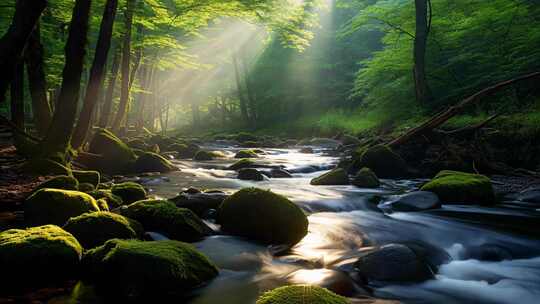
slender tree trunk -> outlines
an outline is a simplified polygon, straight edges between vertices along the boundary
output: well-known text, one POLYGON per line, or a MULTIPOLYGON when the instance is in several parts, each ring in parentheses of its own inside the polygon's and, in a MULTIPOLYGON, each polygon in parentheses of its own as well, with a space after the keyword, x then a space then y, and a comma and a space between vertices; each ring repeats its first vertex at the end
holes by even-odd
POLYGON ((249 123, 250 120, 249 117, 247 109, 247 104, 245 99, 242 93, 242 87, 241 83, 239 70, 238 65, 238 61, 236 57, 237 56, 233 54, 233 62, 235 73, 235 78, 240 106, 241 114, 243 119, 245 123, 249 123))
POLYGON ((165 135, 168 128, 169 117, 169 113, 170 105, 168 101, 166 105, 165 116, 165 120, 164 135, 165 135))
POLYGON ((86 91, 83 105, 78 122, 73 136, 72 143, 73 148, 77 149, 84 143, 87 134, 90 128, 92 118, 95 106, 99 98, 103 82, 108 55, 110 47, 114 21, 117 9, 117 0, 107 0, 103 14, 93 63, 91 68, 88 85, 86 91))
POLYGON ((133 20, 133 12, 135 5, 136 0, 127 0, 127 5, 125 13, 125 31, 123 40, 122 57, 121 73, 122 75, 121 92, 119 107, 113 122, 112 127, 113 130, 118 130, 126 116, 127 105, 129 100, 130 71, 131 51, 132 22, 133 20))
POLYGON ((200 124, 200 112, 199 105, 197 105, 194 101, 193 103, 192 101, 191 106, 193 121, 193 125, 194 127, 198 127, 200 124))
POLYGON ((11 120, 16 127, 21 130, 24 130, 24 63, 21 58, 16 65, 13 71, 14 76, 10 87, 11 107, 11 120))
POLYGON ((51 106, 47 98, 47 86, 44 69, 43 48, 40 37, 40 26, 38 22, 27 43, 27 47, 25 49, 25 61, 27 66, 28 82, 32 103, 32 109, 35 127, 41 136, 45 136, 52 118, 52 111, 51 106))
POLYGON ((415 0, 416 14, 416 30, 414 42, 414 68, 413 72, 415 84, 416 99, 419 103, 424 104, 429 103, 432 99, 431 91, 428 85, 425 70, 425 59, 427 44, 427 40, 430 28, 430 21, 428 21, 428 4, 429 0, 415 0))
POLYGON ((98 123, 99 127, 103 128, 107 127, 110 120, 111 112, 113 101, 114 93, 119 70, 120 53, 117 49, 114 53, 114 55, 111 70, 111 74, 108 87, 104 98, 103 105, 103 109, 98 123))
POLYGON ((54 157, 58 160, 65 162, 67 161, 58 157, 64 158, 69 147, 77 111, 77 107, 80 90, 81 77, 83 70, 84 60, 86 49, 89 16, 91 4, 91 0, 77 0, 74 7, 67 41, 65 51, 65 64, 63 72, 63 76, 62 85, 58 102, 58 106, 54 114, 52 122, 42 145, 43 153, 45 157, 54 157))
POLYGON ((250 123, 252 128, 256 128, 257 126, 258 113, 257 104, 256 100, 251 89, 251 84, 249 76, 249 73, 246 62, 246 58, 244 56, 244 60, 242 65, 243 67, 243 71, 246 90, 246 93, 248 97, 250 123))
POLYGON ((12 81, 14 74, 6 71, 13 71, 18 60, 21 56, 28 39, 33 31, 43 11, 47 5, 47 0, 18 0, 16 3, 15 13, 13 17, 12 22, 7 32, 0 39, 0 104, 4 102, 6 90, 12 81))

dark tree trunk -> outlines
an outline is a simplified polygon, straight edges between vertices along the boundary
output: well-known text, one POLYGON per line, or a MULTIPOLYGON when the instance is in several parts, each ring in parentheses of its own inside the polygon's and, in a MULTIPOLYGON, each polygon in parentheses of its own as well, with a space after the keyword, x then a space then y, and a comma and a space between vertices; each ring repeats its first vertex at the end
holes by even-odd
POLYGON ((13 71, 18 61, 21 56, 28 39, 33 31, 43 11, 47 5, 47 0, 18 0, 16 4, 15 13, 13 17, 12 22, 7 32, 0 39, 0 104, 4 102, 6 90, 12 81, 14 74, 9 72, 7 74, 6 71, 13 71))
POLYGON ((103 109, 99 121, 98 125, 102 128, 106 128, 108 125, 110 120, 111 112, 116 84, 117 79, 119 70, 120 52, 117 50, 114 55, 111 70, 111 74, 108 87, 104 98, 103 105, 103 109))
POLYGON ((131 51, 131 44, 133 13, 136 0, 127 0, 127 5, 125 13, 125 31, 123 41, 121 70, 122 78, 120 100, 117 112, 112 125, 113 130, 118 130, 126 116, 127 105, 129 100, 130 71, 131 51))
POLYGON ((413 72, 415 84, 416 99, 419 103, 424 104, 429 103, 432 99, 431 91, 428 85, 425 70, 425 59, 427 44, 427 40, 430 28, 430 21, 428 21, 428 4, 429 0, 415 0, 416 14, 416 29, 414 43, 414 68, 413 72))
POLYGON ((244 60, 242 65, 243 67, 243 71, 246 90, 247 98, 248 96, 249 111, 250 123, 252 128, 256 128, 257 126, 258 112, 258 108, 256 100, 254 96, 251 88, 251 84, 249 76, 249 73, 246 62, 246 58, 244 56, 244 60))
POLYGON ((249 123, 249 117, 247 109, 247 105, 246 101, 242 92, 242 88, 239 71, 238 65, 238 61, 235 54, 232 58, 233 59, 233 63, 235 72, 235 78, 240 106, 241 114, 243 119, 245 123, 249 123))
POLYGON ((145 92, 141 92, 139 95, 139 101, 137 113, 135 121, 136 128, 137 132, 143 131, 144 123, 144 114, 145 106, 147 102, 148 98, 148 93, 145 91, 148 91, 149 87, 152 82, 152 77, 154 68, 150 66, 145 66, 141 82, 141 86, 145 92))
POLYGON ((80 115, 72 140, 72 146, 76 149, 80 147, 84 142, 90 126, 93 113, 102 88, 106 64, 111 42, 113 27, 117 9, 117 0, 107 0, 103 14, 96 49, 94 60, 91 68, 88 85, 86 91, 82 109, 80 115))
POLYGON ((11 105, 11 120, 14 125, 20 130, 24 130, 24 63, 21 58, 14 68, 13 72, 14 76, 10 87, 11 105))
POLYGON ((52 122, 42 145, 43 153, 45 157, 59 157, 65 157, 70 143, 77 111, 77 105, 80 91, 81 75, 83 71, 84 59, 86 51, 86 47, 88 28, 88 23, 91 4, 91 0, 76 0, 74 8, 68 38, 65 49, 65 64, 63 72, 63 76, 62 85, 58 102, 58 106, 54 114, 52 122))
POLYGON ((40 27, 38 22, 27 43, 27 47, 25 49, 25 59, 27 67, 28 82, 32 103, 32 109, 35 127, 41 136, 45 136, 52 118, 52 111, 51 106, 47 98, 47 86, 44 69, 43 48, 40 37, 40 27))

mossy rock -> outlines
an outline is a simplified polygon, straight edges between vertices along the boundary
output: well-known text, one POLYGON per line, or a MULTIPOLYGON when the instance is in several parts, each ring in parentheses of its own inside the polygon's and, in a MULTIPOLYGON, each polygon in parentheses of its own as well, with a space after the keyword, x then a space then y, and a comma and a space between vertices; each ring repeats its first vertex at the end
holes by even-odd
POLYGON ((95 190, 95 186, 93 184, 89 183, 80 183, 79 186, 79 191, 84 192, 86 193, 91 192, 95 190))
POLYGON ((110 208, 108 203, 106 199, 102 198, 101 199, 97 199, 96 202, 98 206, 101 211, 110 211, 110 208))
POLYGON ((380 186, 380 182, 377 176, 371 169, 367 168, 362 168, 354 177, 352 181, 352 184, 358 187, 365 188, 376 188, 380 186))
POLYGON ((245 158, 237 161, 228 167, 229 170, 238 170, 246 168, 251 168, 256 167, 256 165, 255 161, 252 160, 247 158, 245 158))
POLYGON ((100 210, 94 198, 88 194, 77 191, 46 188, 38 190, 25 200, 24 205, 24 216, 27 223, 34 226, 47 224, 64 225, 69 218, 77 216, 87 212, 92 212, 100 210))
POLYGON ((424 185, 420 190, 435 192, 443 203, 462 203, 485 204, 495 204, 495 194, 490 179, 483 175, 455 171, 445 170, 440 172, 429 182, 424 185))
POLYGON ((184 144, 180 143, 174 145, 170 147, 172 151, 174 151, 178 153, 178 157, 181 158, 193 158, 195 155, 200 149, 201 148, 197 145, 192 143, 188 143, 184 144))
POLYGON ((364 167, 370 168, 379 178, 400 178, 409 176, 408 168, 404 160, 387 146, 383 145, 377 145, 367 149, 361 153, 360 157, 353 162, 353 169, 357 170, 364 167))
POLYGON ((147 151, 150 147, 144 140, 140 139, 134 139, 126 142, 126 143, 129 147, 133 149, 137 149, 145 151, 147 151))
POLYGON ((72 175, 72 171, 69 167, 50 159, 36 158, 30 160, 23 164, 22 169, 25 172, 42 175, 65 175, 70 176, 72 175))
POLYGON ((221 153, 216 151, 209 151, 201 150, 197 152, 193 158, 194 160, 199 161, 209 161, 218 158, 222 158, 225 156, 221 153))
POLYGON ((35 191, 40 190, 38 189, 50 188, 68 190, 78 190, 79 184, 79 182, 74 177, 65 175, 60 175, 62 176, 57 176, 50 179, 42 183, 36 187, 35 191))
POLYGON ((136 160, 135 165, 135 171, 139 173, 146 172, 159 172, 163 173, 173 171, 177 168, 168 160, 158 154, 149 152, 145 152, 136 160))
POLYGON ((89 152, 103 156, 95 162, 96 169, 100 171, 111 173, 119 173, 130 172, 136 157, 135 153, 121 140, 108 130, 100 129, 94 136, 94 137, 90 143, 89 152))
POLYGON ((146 198, 146 191, 143 186, 134 182, 125 182, 123 183, 116 184, 112 186, 111 191, 113 194, 119 196, 122 200, 124 204, 129 204, 146 198))
POLYGON ((142 237, 144 231, 142 225, 136 221, 115 213, 105 212, 94 212, 92 213, 86 213, 76 217, 70 218, 63 228, 74 236, 84 248, 88 249, 100 246, 108 240, 116 238, 119 239, 136 239, 142 237))
POLYGON ((146 231, 154 231, 162 233, 172 239, 188 242, 194 242, 212 234, 212 230, 194 213, 190 210, 185 208, 179 208, 172 202, 164 200, 144 200, 133 203, 122 210, 122 214, 141 223, 146 231))
POLYGON ((109 297, 133 300, 147 298, 155 301, 156 297, 163 299, 181 297, 196 288, 209 282, 218 275, 218 269, 204 255, 188 244, 173 240, 144 242, 135 240, 123 240, 116 239, 107 241, 104 245, 88 251, 83 258, 83 266, 87 280, 97 285, 98 291, 106 293, 109 297))
POLYGON ((349 178, 347 173, 344 169, 340 168, 336 168, 322 175, 311 180, 310 184, 313 185, 345 185, 349 184, 349 178))
POLYGON ((239 159, 248 158, 257 158, 258 156, 258 154, 253 150, 241 150, 236 153, 235 158, 241 158, 239 159))
POLYGON ((99 189, 90 192, 87 194, 90 194, 94 199, 98 200, 102 199, 106 201, 109 208, 115 208, 119 207, 123 205, 123 201, 121 197, 117 195, 113 194, 111 190, 103 189, 99 189))
POLYGON ((72 170, 73 176, 77 179, 79 183, 89 183, 96 187, 99 185, 101 178, 101 174, 97 171, 88 171, 72 170))
POLYGON ((7 230, 0 233, 0 268, 2 272, 0 279, 3 288, 26 288, 32 285, 46 285, 57 281, 74 278, 77 272, 83 249, 77 240, 74 236, 55 225, 44 225, 46 226, 32 227, 25 230, 15 229, 7 230))
POLYGON ((258 170, 254 168, 245 168, 238 170, 238 173, 237 178, 241 180, 242 180, 263 181, 265 178, 263 174, 258 170))
POLYGON ((257 240, 265 243, 274 244, 285 244, 291 246, 297 243, 307 234, 308 222, 307 217, 301 209, 285 197, 272 192, 256 188, 245 188, 238 191, 224 200, 220 207, 218 214, 218 221, 222 226, 222 230, 229 233, 257 240))
POLYGON ((328 290, 328 289, 312 285, 291 285, 277 288, 267 292, 260 296, 256 303, 257 304, 349 304, 350 302, 344 297, 338 295, 328 290))

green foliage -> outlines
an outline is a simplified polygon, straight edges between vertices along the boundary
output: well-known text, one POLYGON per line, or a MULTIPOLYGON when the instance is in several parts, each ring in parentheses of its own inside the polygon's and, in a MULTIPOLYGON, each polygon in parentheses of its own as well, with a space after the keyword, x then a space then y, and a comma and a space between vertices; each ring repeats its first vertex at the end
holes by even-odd
POLYGON ((332 292, 324 288, 312 285, 291 285, 277 288, 267 292, 260 296, 256 303, 259 304, 302 304, 306 303, 313 304, 346 304, 350 302, 347 299, 332 292))

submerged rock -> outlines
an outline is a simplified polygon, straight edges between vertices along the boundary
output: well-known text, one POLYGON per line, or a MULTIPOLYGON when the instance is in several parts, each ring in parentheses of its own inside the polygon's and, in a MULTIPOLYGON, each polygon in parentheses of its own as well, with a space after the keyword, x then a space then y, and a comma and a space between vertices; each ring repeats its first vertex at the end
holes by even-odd
POLYGON ((243 180, 263 181, 264 179, 264 175, 256 169, 252 168, 243 168, 238 171, 238 179, 243 180))
POLYGON ((379 178, 398 178, 407 177, 409 174, 405 161, 388 147, 384 145, 376 145, 365 150, 354 162, 352 166, 353 171, 366 167, 372 170, 379 178))
POLYGON ((77 191, 54 189, 47 188, 37 191, 24 201, 24 216, 27 223, 34 226, 47 224, 64 225, 69 218, 77 216, 87 212, 100 211, 95 199, 91 196, 85 193, 77 191))
POLYGON ((347 173, 344 169, 340 168, 336 168, 322 175, 311 180, 310 184, 313 185, 345 185, 349 184, 349 178, 347 173))
POLYGON ((386 203, 382 205, 383 208, 388 207, 395 211, 418 211, 438 208, 442 205, 438 197, 435 193, 427 191, 414 191, 401 196, 394 200, 386 203))
POLYGON ((125 183, 116 184, 112 186, 111 190, 112 194, 119 196, 122 200, 124 204, 129 204, 136 201, 142 200, 146 198, 146 192, 143 186, 137 183, 133 182, 123 182, 125 183))
POLYGON ((495 194, 490 179, 482 175, 455 171, 445 170, 440 172, 429 182, 424 185, 420 190, 427 191, 436 193, 443 203, 462 203, 485 204, 495 204, 495 194))
POLYGON ((88 171, 72 170, 73 176, 77 179, 79 183, 89 183, 96 187, 99 185, 101 178, 100 173, 97 171, 88 171))
POLYGON ((377 176, 371 169, 367 168, 362 168, 354 177, 351 183, 356 186, 358 187, 365 188, 376 188, 380 186, 380 182, 377 176))
POLYGON ((213 233, 212 229, 205 224, 198 216, 189 209, 179 208, 172 202, 164 200, 142 200, 134 203, 121 210, 122 214, 141 223, 146 231, 154 231, 162 233, 172 239, 189 242, 197 241, 213 233))
POLYGON ((87 213, 70 219, 63 228, 74 236, 81 244, 84 248, 88 249, 96 247, 101 245, 107 241, 114 238, 123 239, 134 239, 142 237, 144 232, 141 224, 134 220, 130 219, 118 214, 107 212, 94 212, 92 213, 87 213))
POLYGON ((144 298, 155 300, 157 298, 163 299, 179 297, 208 282, 218 275, 218 269, 201 253, 188 244, 171 240, 157 241, 117 240, 108 240, 104 245, 88 251, 83 260, 86 279, 97 285, 99 291, 103 292, 114 298, 133 300, 144 298))
POLYGON ((147 172, 157 172, 164 173, 172 171, 177 170, 177 169, 170 161, 155 153, 145 152, 139 157, 137 159, 134 166, 136 172, 140 173, 147 172))
POLYGON ((25 230, 15 229, 7 230, 0 233, 0 268, 2 272, 0 279, 3 288, 13 288, 22 287, 26 288, 35 285, 45 285, 50 284, 56 281, 74 278, 77 272, 79 263, 83 249, 74 236, 55 225, 44 225, 46 226, 32 227, 25 230))
POLYGON ((349 302, 346 298, 338 295, 324 288, 312 285, 291 285, 274 289, 265 293, 258 298, 256 304, 331 304, 348 304, 349 302))
POLYGON ((218 213, 218 221, 222 226, 222 230, 228 233, 245 237, 271 244, 285 244, 291 246, 297 243, 307 234, 308 222, 307 218, 301 209, 285 197, 272 192, 256 188, 245 188, 238 191, 223 201, 218 213))
POLYGON ((395 282, 416 282, 428 280, 434 276, 428 264, 423 261, 411 248, 401 244, 389 244, 384 246, 359 258, 355 265, 356 269, 360 275, 370 281, 395 282))
POLYGON ((62 176, 57 176, 50 179, 42 183, 36 187, 36 191, 40 189, 49 188, 68 190, 78 190, 79 186, 79 182, 74 177, 65 175, 60 175, 62 176))

